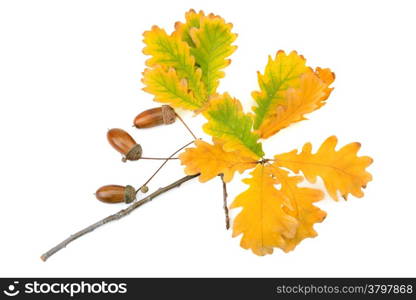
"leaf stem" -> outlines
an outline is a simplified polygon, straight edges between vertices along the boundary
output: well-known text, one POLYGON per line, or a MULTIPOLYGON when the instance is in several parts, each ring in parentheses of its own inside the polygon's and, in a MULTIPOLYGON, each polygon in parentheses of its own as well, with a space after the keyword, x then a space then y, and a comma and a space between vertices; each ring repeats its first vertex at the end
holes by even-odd
POLYGON ((126 208, 99 221, 83 229, 72 235, 43 254, 41 258, 44 262, 50 257, 67 246, 69 244, 75 240, 100 227, 108 223, 113 221, 118 220, 128 215, 133 211, 142 205, 152 200, 158 196, 176 187, 178 187, 183 183, 192 179, 200 175, 196 174, 194 175, 186 176, 162 188, 160 188, 153 193, 144 198, 139 201, 135 202, 126 208))

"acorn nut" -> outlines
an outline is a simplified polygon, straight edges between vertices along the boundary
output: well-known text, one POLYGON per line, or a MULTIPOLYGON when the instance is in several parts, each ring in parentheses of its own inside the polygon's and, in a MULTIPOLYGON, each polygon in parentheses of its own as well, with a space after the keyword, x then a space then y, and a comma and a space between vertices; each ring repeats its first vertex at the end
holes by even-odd
POLYGON ((146 110, 135 117, 134 122, 134 126, 137 128, 149 128, 157 126, 164 124, 166 125, 174 123, 176 119, 176 114, 172 107, 167 105, 163 105, 159 107, 146 110))
POLYGON ((107 203, 129 203, 133 202, 136 198, 136 193, 135 188, 129 185, 125 186, 115 185, 107 185, 99 188, 96 192, 96 198, 101 201, 107 203))
POLYGON ((125 162, 128 160, 134 161, 139 159, 142 155, 142 147, 138 144, 136 142, 127 132, 121 129, 117 128, 112 128, 107 133, 107 138, 112 147, 122 154, 124 155, 122 161, 125 162))

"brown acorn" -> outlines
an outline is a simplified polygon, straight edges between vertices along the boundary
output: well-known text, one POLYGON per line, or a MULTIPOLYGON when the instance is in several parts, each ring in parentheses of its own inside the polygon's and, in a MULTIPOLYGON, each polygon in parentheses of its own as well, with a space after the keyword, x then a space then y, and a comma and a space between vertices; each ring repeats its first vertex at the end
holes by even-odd
POLYGON ((116 128, 110 129, 107 133, 107 138, 112 147, 125 156, 121 159, 124 163, 127 159, 133 161, 140 159, 142 153, 142 149, 140 145, 136 143, 136 141, 125 131, 121 129, 116 128))
POLYGON ((159 107, 146 110, 141 113, 137 115, 134 121, 134 126, 137 128, 149 128, 157 126, 164 124, 166 125, 174 123, 176 118, 176 114, 172 107, 167 105, 163 105, 159 107))
POLYGON ((107 185, 99 188, 96 192, 96 198, 101 201, 107 203, 129 203, 133 202, 136 198, 136 193, 135 188, 129 185, 125 186, 115 185, 107 185))

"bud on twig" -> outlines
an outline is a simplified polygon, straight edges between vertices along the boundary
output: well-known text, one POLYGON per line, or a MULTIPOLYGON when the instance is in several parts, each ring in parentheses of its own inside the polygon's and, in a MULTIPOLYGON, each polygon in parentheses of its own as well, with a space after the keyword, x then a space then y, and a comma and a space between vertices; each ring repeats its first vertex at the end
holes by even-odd
POLYGON ((166 125, 171 124, 175 122, 176 116, 175 112, 172 107, 167 105, 163 105, 163 106, 146 110, 141 113, 137 115, 134 121, 134 126, 137 128, 149 128, 157 126, 164 124, 166 125))
POLYGON ((140 145, 136 143, 136 141, 125 131, 121 129, 115 128, 109 130, 107 134, 107 138, 112 147, 125 156, 122 160, 124 162, 128 160, 134 161, 139 159, 142 155, 142 149, 140 145))
POLYGON ((142 193, 147 193, 149 189, 146 185, 145 185, 141 187, 140 190, 142 193))

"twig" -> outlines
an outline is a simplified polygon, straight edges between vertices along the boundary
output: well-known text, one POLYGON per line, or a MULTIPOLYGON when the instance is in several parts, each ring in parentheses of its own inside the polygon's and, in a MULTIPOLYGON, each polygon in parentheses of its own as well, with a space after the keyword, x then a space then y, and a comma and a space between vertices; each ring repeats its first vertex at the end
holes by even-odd
POLYGON ((41 258, 44 262, 51 256, 62 249, 75 240, 96 229, 108 223, 113 221, 118 220, 128 215, 133 211, 142 205, 152 200, 158 196, 172 189, 173 188, 178 187, 183 183, 192 179, 200 175, 198 174, 194 175, 186 176, 174 182, 169 185, 159 189, 153 193, 139 201, 135 202, 128 207, 95 223, 72 235, 42 255, 41 258))
POLYGON ((222 174, 220 174, 221 179, 223 188, 223 206, 225 214, 225 219, 226 227, 227 231, 230 227, 229 209, 228 208, 227 199, 228 195, 225 181, 224 180, 224 175, 222 174))
POLYGON ((176 157, 164 158, 148 157, 140 157, 140 159, 151 160, 173 160, 180 159, 176 157))
POLYGON ((197 140, 197 137, 196 136, 192 131, 181 117, 175 112, 175 113, 177 117, 186 128, 188 130, 195 140, 197 140))
POLYGON ((177 150, 173 153, 167 158, 165 160, 153 174, 153 175, 150 176, 149 179, 136 190, 136 194, 139 192, 142 187, 147 186, 147 185, 154 177, 163 167, 172 157, 185 148, 194 142, 195 141, 191 141, 177 150))

